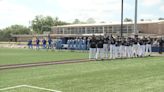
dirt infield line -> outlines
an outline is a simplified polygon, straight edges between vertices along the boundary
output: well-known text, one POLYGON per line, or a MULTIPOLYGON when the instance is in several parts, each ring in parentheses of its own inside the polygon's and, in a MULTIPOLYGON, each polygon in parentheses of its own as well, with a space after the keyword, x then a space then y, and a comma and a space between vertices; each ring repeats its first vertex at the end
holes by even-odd
POLYGON ((46 63, 55 62, 62 62, 67 61, 80 60, 88 60, 86 59, 70 59, 66 60, 62 60, 52 61, 43 61, 31 63, 27 63, 17 64, 8 64, 0 65, 0 67, 9 66, 18 65, 31 64, 46 63))
POLYGON ((55 61, 43 62, 33 63, 19 64, 14 64, 4 65, 0 65, 0 70, 11 69, 21 68, 30 67, 42 66, 53 65, 64 64, 77 63, 84 62, 88 62, 91 60, 85 59, 75 59, 73 60, 69 60, 55 61))
MULTIPOLYGON (((93 61, 95 60, 83 59, 70 59, 72 60, 68 60, 54 61, 42 62, 32 63, 18 64, 12 64, 4 65, 0 65, 0 70, 11 69, 22 68, 31 67, 44 66, 51 65, 66 64, 75 63, 88 62, 93 61)), ((150 56, 160 57, 164 57, 164 54, 156 54, 158 53, 154 54, 154 53, 150 56)))

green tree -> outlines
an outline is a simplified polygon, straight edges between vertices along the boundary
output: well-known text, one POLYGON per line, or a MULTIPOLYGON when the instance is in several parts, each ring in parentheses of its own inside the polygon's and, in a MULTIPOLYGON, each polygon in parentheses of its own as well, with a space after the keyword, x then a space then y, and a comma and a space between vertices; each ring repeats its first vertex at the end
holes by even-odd
POLYGON ((11 25, 11 26, 4 29, 2 30, 6 32, 7 32, 7 31, 11 33, 12 34, 30 34, 30 29, 22 25, 11 25))
POLYGON ((86 24, 86 22, 82 21, 78 20, 80 19, 75 19, 72 24, 86 24))
POLYGON ((45 31, 49 31, 50 32, 51 31, 51 27, 53 26, 64 25, 68 24, 68 23, 61 21, 56 17, 57 18, 54 18, 50 16, 45 16, 39 15, 35 17, 32 21, 31 28, 32 28, 34 32, 39 33, 43 33, 45 31))
POLYGON ((71 24, 66 22, 65 22, 58 19, 60 18, 56 17, 54 21, 54 25, 53 26, 66 25, 71 24))
POLYGON ((11 38, 11 34, 10 36, 11 32, 7 31, 1 31, 0 34, 0 41, 9 41, 11 38))
POLYGON ((133 20, 129 18, 125 18, 124 21, 125 22, 132 22, 133 20))
POLYGON ((9 41, 11 38, 11 34, 17 34, 15 35, 20 34, 30 34, 31 33, 30 29, 22 25, 12 25, 8 27, 7 27, 4 29, 0 31, 0 41, 9 41))
POLYGON ((157 19, 159 20, 164 20, 164 18, 160 17, 160 18, 157 19))
POLYGON ((81 23, 79 19, 75 19, 73 22, 73 24, 80 24, 81 23))
POLYGON ((88 18, 86 22, 89 24, 92 24, 97 22, 92 18, 88 18))
POLYGON ((140 19, 140 21, 144 21, 144 19, 140 19))

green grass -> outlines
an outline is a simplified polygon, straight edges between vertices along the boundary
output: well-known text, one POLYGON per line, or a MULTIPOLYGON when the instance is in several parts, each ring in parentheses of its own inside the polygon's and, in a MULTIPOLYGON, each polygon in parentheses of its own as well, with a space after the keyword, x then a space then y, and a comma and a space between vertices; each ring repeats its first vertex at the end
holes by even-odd
MULTIPOLYGON (((8 70, 0 70, 0 88, 11 87, 9 86, 25 85, 23 84, 29 85, 47 88, 50 89, 59 90, 63 92, 163 92, 164 88, 164 57, 149 57, 145 58, 127 59, 122 59, 106 61, 98 61, 81 63, 46 66, 29 68, 14 69, 8 70)), ((38 62, 45 61, 64 60, 66 59, 85 58, 88 56, 86 53, 69 52, 36 51, 25 49, 0 49, 0 64, 6 64, 23 63, 38 62)), ((41 90, 22 87, 23 88, 9 89, 11 90, 1 91, 2 92, 49 92, 41 90)))
POLYGON ((14 64, 29 63, 37 62, 52 61, 62 60, 75 59, 79 59, 88 58, 88 54, 86 53, 75 52, 65 51, 49 51, 43 50, 39 51, 27 49, 12 49, 4 48, 0 48, 0 65, 9 64, 14 64))
POLYGON ((6 90, 1 92, 49 92, 51 91, 39 90, 41 89, 36 89, 25 87, 21 87, 19 88, 6 90))
POLYGON ((0 40, 0 44, 16 44, 27 45, 28 42, 1 42, 0 40))
MULTIPOLYGON (((120 60, 116 60, 100 62, 101 61, 82 63, 74 64, 56 65, 40 67, 30 68, 19 69, 7 70, 0 71, 0 88, 24 84, 43 87, 51 89, 59 90, 63 92, 163 92, 164 88, 164 57, 150 57, 148 58, 128 59, 120 60)), ((8 90, 7 92, 21 92, 19 87, 18 89, 8 90)), ((30 89, 29 88, 30 92, 40 92, 40 90, 36 90, 30 89)), ((25 92, 29 92, 28 89, 22 88, 21 89, 25 92)))

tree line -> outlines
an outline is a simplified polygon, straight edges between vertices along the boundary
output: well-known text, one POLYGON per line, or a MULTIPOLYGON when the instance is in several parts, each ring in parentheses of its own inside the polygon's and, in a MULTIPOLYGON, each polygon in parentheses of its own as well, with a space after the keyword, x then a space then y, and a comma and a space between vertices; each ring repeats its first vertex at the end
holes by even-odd
POLYGON ((37 15, 39 16, 35 16, 35 18, 31 21, 30 22, 30 26, 28 27, 21 25, 16 25, 18 24, 12 25, 3 29, 0 29, 0 41, 9 41, 11 39, 11 35, 14 34, 14 35, 27 34, 32 34, 34 33, 41 34, 45 32, 49 32, 51 31, 51 27, 53 26, 64 25, 70 24, 64 21, 59 20, 57 17, 54 18, 50 16, 37 15))
POLYGON ((30 34, 30 29, 29 28, 22 25, 12 25, 9 27, 4 28, 6 29, 0 29, 0 41, 9 41, 11 39, 11 35, 14 34, 30 34))

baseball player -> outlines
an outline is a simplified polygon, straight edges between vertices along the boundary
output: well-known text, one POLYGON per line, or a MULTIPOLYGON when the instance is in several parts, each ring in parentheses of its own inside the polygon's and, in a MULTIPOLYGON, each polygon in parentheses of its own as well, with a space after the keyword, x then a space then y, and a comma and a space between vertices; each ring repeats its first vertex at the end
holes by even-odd
POLYGON ((96 37, 93 35, 91 39, 89 41, 89 59, 91 60, 96 59, 96 46, 97 42, 96 44, 97 40, 96 42, 96 37))
POLYGON ((116 48, 115 44, 116 42, 114 38, 112 37, 114 36, 111 36, 110 41, 110 59, 115 59, 115 48, 116 48))
POLYGON ((40 41, 37 37, 36 39, 36 50, 39 50, 40 48, 40 41))
POLYGON ((146 55, 150 56, 152 51, 152 39, 149 37, 148 36, 146 47, 146 55))
POLYGON ((103 48, 104 58, 104 59, 108 59, 108 50, 109 44, 108 46, 109 42, 108 44, 109 40, 109 37, 105 35, 103 40, 104 40, 103 48))
POLYGON ((102 36, 100 36, 97 41, 97 49, 96 56, 96 60, 101 59, 99 60, 103 60, 103 47, 104 41, 102 36))
POLYGON ((48 40, 48 49, 52 49, 52 39, 50 37, 48 40))
POLYGON ((33 49, 32 40, 33 39, 29 39, 28 42, 28 44, 27 44, 29 48, 29 49, 33 49))

